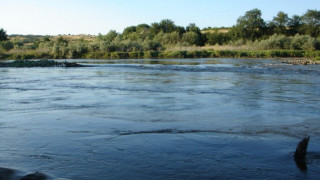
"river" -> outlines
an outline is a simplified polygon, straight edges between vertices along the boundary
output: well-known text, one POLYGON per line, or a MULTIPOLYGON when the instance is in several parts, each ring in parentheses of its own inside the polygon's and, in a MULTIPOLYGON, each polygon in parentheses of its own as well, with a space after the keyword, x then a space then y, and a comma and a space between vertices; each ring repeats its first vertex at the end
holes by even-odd
POLYGON ((39 171, 57 177, 80 180, 101 179, 286 179, 317 179, 320 175, 320 73, 320 66, 312 65, 305 66, 280 64, 277 60, 259 59, 186 59, 166 60, 69 60, 89 66, 74 68, 0 68, 0 167, 4 167, 32 172, 39 171), (307 160, 307 170, 299 169, 293 159, 293 154, 299 141, 306 136, 310 136, 307 160))

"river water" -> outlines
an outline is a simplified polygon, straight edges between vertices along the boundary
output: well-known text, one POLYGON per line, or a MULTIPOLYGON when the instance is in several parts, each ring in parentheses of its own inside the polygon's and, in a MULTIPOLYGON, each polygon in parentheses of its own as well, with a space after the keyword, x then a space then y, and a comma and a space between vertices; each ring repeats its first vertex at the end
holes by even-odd
POLYGON ((276 60, 216 59, 188 59, 165 60, 72 60, 89 66, 77 68, 0 68, 0 166, 31 172, 39 171, 57 177, 82 180, 97 179, 280 179, 317 179, 320 175, 320 66, 296 66, 281 64, 276 60), (307 170, 299 169, 293 159, 293 154, 299 141, 307 135, 311 136, 306 164, 307 170))

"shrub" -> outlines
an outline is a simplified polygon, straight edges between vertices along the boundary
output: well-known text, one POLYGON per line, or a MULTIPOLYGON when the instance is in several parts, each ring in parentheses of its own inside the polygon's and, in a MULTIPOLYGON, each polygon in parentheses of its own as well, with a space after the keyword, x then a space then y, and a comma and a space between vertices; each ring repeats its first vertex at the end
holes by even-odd
POLYGON ((0 42, 0 46, 5 50, 8 51, 14 48, 14 46, 12 42, 8 41, 2 41, 4 42, 0 42))
POLYGON ((292 49, 301 50, 310 50, 308 51, 319 50, 320 48, 320 44, 319 40, 315 39, 308 35, 298 35, 298 34, 294 36, 292 41, 291 46, 292 49))

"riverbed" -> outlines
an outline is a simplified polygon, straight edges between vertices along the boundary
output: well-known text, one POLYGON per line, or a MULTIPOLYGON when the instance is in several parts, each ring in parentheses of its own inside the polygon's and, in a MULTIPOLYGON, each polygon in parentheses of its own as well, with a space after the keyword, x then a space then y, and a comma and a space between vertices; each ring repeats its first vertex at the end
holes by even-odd
POLYGON ((0 166, 31 172, 39 171, 57 177, 80 180, 101 179, 285 179, 317 179, 320 175, 320 65, 293 65, 281 64, 278 60, 260 59, 159 59, 155 60, 67 60, 86 65, 86 67, 68 68, 0 68, 0 166), (298 168, 293 158, 293 154, 299 141, 306 136, 310 136, 306 165, 307 169, 298 168))

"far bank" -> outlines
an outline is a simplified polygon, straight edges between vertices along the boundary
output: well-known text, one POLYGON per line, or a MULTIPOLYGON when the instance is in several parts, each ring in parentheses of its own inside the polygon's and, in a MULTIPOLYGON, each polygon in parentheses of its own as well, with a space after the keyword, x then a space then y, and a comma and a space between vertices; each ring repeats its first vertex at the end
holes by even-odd
POLYGON ((4 53, 0 54, 0 60, 7 60, 38 59, 159 59, 157 58, 165 59, 188 58, 282 58, 289 59, 302 60, 310 62, 319 63, 320 59, 320 51, 291 50, 203 50, 189 51, 179 50, 177 51, 144 51, 122 52, 121 51, 115 52, 90 52, 76 55, 71 57, 67 56, 57 56, 53 54, 49 53, 44 53, 33 51, 29 51, 17 53, 4 53))

